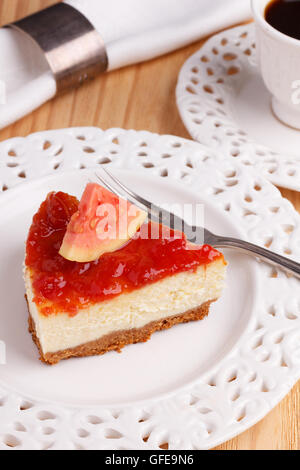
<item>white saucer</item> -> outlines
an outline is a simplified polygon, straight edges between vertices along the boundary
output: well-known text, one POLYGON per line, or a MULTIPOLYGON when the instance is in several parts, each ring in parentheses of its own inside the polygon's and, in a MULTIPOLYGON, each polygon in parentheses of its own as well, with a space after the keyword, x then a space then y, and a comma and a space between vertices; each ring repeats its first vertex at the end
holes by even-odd
POLYGON ((39 362, 37 351, 27 330, 27 315, 22 277, 22 264, 26 235, 32 216, 48 191, 61 189, 80 196, 89 173, 89 167, 94 175, 95 165, 106 164, 130 185, 155 202, 205 203, 205 225, 221 234, 238 235, 300 260, 300 217, 274 186, 235 161, 224 160, 221 154, 197 143, 176 137, 116 129, 104 131, 96 128, 76 128, 41 133, 0 143, 0 188, 6 189, 0 197, 0 341, 5 341, 7 349, 7 364, 0 366, 0 449, 159 449, 163 445, 169 449, 209 449, 242 432, 261 419, 282 399, 299 378, 300 364, 300 298, 299 281, 267 266, 228 250, 225 255, 229 261, 227 285, 224 294, 205 321, 178 326, 154 335, 148 343, 129 346, 119 355, 113 352, 101 357, 69 360, 51 368, 39 362))
POLYGON ((256 63, 255 38, 254 24, 226 30, 214 36, 207 41, 202 48, 187 60, 180 72, 177 88, 177 103, 183 121, 193 138, 204 144, 218 148, 226 158, 235 159, 248 166, 253 166, 258 174, 262 174, 276 185, 300 191, 300 132, 281 123, 274 115, 271 108, 271 97, 263 82, 256 63))

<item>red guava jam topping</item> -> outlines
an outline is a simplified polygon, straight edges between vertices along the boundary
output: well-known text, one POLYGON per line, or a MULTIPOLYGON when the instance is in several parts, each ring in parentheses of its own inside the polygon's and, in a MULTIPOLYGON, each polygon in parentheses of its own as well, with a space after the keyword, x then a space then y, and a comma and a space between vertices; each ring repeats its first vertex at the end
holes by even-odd
POLYGON ((34 293, 34 301, 45 316, 65 312, 72 316, 76 315, 78 310, 99 302, 110 299, 123 293, 132 291, 177 273, 196 270, 198 266, 209 264, 223 255, 219 252, 206 244, 190 250, 185 237, 177 237, 173 231, 164 232, 160 227, 159 235, 154 238, 144 236, 145 227, 149 234, 153 231, 153 225, 143 226, 129 242, 120 250, 110 253, 106 253, 93 262, 81 263, 67 260, 60 255, 59 251, 69 222, 72 216, 78 209, 79 202, 76 198, 62 192, 54 192, 49 194, 34 217, 29 233, 26 248, 26 266, 30 269, 34 293))

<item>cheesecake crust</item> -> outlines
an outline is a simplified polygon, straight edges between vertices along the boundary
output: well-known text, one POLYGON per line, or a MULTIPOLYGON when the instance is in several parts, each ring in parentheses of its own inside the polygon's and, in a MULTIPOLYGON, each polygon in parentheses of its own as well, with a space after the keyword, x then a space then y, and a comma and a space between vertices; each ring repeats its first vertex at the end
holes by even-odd
POLYGON ((113 350, 120 353, 123 347, 130 344, 135 344, 141 342, 145 342, 149 340, 154 332, 168 329, 175 325, 192 321, 197 321, 202 319, 208 315, 210 305, 214 300, 205 303, 198 307, 181 314, 165 318, 157 321, 151 322, 142 327, 137 329, 123 330, 118 331, 105 335, 97 340, 85 343, 76 347, 55 352, 43 354, 40 342, 37 336, 34 322, 29 312, 29 331, 39 351, 41 361, 49 365, 54 365, 58 363, 62 360, 69 359, 73 357, 83 357, 101 355, 113 350))

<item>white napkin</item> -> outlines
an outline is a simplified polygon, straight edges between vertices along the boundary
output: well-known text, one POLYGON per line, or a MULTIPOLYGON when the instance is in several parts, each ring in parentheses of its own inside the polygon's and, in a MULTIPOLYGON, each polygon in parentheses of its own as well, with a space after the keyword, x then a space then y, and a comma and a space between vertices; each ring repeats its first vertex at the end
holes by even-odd
MULTIPOLYGON (((147 60, 183 46, 216 31, 250 18, 250 0, 87 0, 66 0, 66 2, 81 11, 93 24, 102 36, 106 46, 109 62, 109 70, 147 60)), ((37 46, 20 32, 10 29, 0 29, 0 129, 29 113, 54 96, 56 92, 56 84, 47 64, 37 46)))

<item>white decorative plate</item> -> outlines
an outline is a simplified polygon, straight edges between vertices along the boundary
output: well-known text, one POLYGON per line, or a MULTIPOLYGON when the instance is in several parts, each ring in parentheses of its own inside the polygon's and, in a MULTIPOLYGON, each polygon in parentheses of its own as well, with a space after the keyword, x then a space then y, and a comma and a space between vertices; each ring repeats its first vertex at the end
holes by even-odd
POLYGON ((189 58, 181 69, 177 87, 177 104, 184 123, 192 137, 201 143, 218 149, 226 159, 238 161, 247 167, 253 166, 256 172, 264 176, 276 185, 300 191, 300 132, 279 122, 272 113, 269 93, 264 85, 256 63, 255 32, 253 23, 221 32, 208 40, 201 49, 189 58))
POLYGON ((267 181, 233 160, 223 159, 222 155, 196 143, 176 137, 116 129, 102 131, 96 128, 76 128, 34 134, 26 138, 13 139, 0 144, 0 186, 4 191, 0 198, 0 299, 0 339, 7 345, 7 365, 0 365, 0 449, 173 449, 209 449, 250 427, 275 406, 296 382, 300 375, 300 298, 299 281, 249 258, 227 251, 226 256, 230 262, 226 289, 220 301, 213 306, 210 316, 204 321, 180 326, 154 335, 150 342, 126 347, 122 354, 110 353, 100 357, 65 361, 51 368, 38 362, 37 352, 26 329, 27 316, 22 278, 22 263, 25 237, 33 214, 48 191, 62 189, 80 195, 90 172, 78 170, 106 164, 125 181, 142 193, 158 202, 204 202, 207 226, 222 234, 239 235, 300 260, 300 218, 290 203, 267 181))

